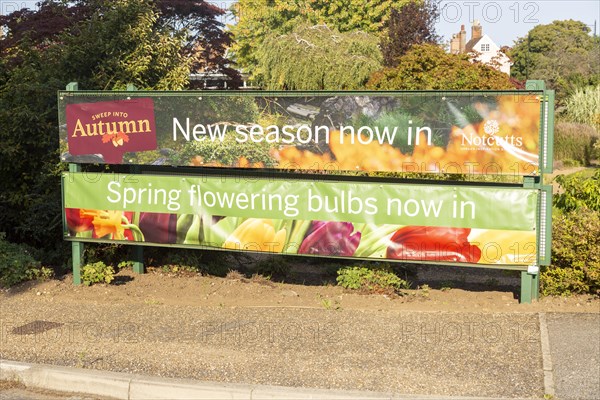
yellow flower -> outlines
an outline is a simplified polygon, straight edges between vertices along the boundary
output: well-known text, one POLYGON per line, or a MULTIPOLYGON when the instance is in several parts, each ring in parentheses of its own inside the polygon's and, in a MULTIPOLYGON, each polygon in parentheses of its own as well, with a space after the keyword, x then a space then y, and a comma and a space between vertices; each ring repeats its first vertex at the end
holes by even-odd
POLYGON ((93 220, 94 232, 97 237, 103 237, 107 235, 111 235, 111 239, 118 240, 124 240, 124 228, 122 224, 123 218, 122 220, 123 213, 120 211, 97 211, 94 213, 90 213, 87 209, 85 215, 93 215, 93 220))
POLYGON ((508 264, 512 265, 516 264, 527 265, 535 262, 536 254, 536 235, 535 231, 514 231, 484 230, 474 229, 469 237, 469 242, 475 244, 482 249, 482 256, 479 262, 489 264, 508 264))
POLYGON ((282 229, 276 232, 272 220, 268 219, 262 219, 250 218, 237 227, 229 237, 225 241, 222 248, 234 249, 238 249, 275 252, 282 252, 286 237, 286 230, 282 229))

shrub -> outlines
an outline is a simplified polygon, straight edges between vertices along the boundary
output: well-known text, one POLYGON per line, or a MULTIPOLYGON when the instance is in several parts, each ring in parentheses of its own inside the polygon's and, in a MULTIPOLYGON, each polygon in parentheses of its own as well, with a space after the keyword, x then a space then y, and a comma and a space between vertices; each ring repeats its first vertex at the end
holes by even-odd
POLYGON ((106 265, 103 261, 99 261, 94 263, 84 265, 81 270, 81 278, 84 285, 89 286, 95 283, 110 283, 114 280, 114 276, 115 272, 112 266, 106 265))
POLYGON ((594 160, 600 161, 600 138, 598 138, 594 144, 594 146, 592 152, 592 157, 590 157, 594 160))
POLYGON ((567 175, 560 175, 556 177, 556 180, 561 186, 564 191, 555 197, 555 205, 560 209, 564 211, 570 211, 575 210, 581 207, 586 207, 596 212, 600 212, 600 168, 591 176, 586 176, 586 172, 567 175))
POLYGON ((576 293, 600 294, 600 213, 584 206, 561 215, 555 216, 553 224, 552 265, 543 269, 540 278, 542 295, 568 295, 576 293))
POLYGON ((30 249, 23 245, 7 242, 3 233, 0 233, 0 286, 9 287, 24 281, 35 279, 47 279, 52 275, 53 271, 45 267, 41 267, 39 261, 36 261, 32 255, 30 249))
POLYGON ((392 272, 391 268, 386 264, 376 264, 372 267, 362 266, 358 266, 346 267, 338 270, 337 284, 347 289, 358 290, 370 293, 381 293, 392 292, 400 295, 402 289, 409 289, 409 283, 402 279, 392 272))
POLYGON ((554 160, 561 161, 567 166, 589 165, 592 155, 594 142, 598 139, 598 133, 591 126, 579 123, 565 122, 556 123, 554 142, 554 160))

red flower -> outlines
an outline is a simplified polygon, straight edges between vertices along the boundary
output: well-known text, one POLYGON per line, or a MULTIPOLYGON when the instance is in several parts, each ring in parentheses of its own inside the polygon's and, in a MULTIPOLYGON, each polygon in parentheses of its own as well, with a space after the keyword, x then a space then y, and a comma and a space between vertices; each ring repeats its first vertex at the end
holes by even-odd
POLYGON ((351 222, 333 222, 313 221, 309 230, 298 251, 298 254, 313 254, 324 255, 347 256, 352 256, 359 244, 361 237, 361 232, 351 233, 355 230, 351 222))
POLYGON ((80 212, 82 210, 78 208, 65 208, 65 213, 67 222, 67 226, 69 230, 76 233, 91 230, 93 227, 93 217, 80 212))
POLYGON ((406 260, 423 260, 440 261, 463 262, 475 263, 479 261, 481 257, 481 251, 476 245, 471 245, 468 241, 468 236, 470 233, 470 228, 426 227, 412 226, 408 226, 397 230, 391 238, 391 243, 387 250, 387 258, 406 260))
POLYGON ((122 240, 134 240, 132 230, 123 228, 123 216, 130 222, 133 217, 133 212, 110 211, 72 208, 65 208, 65 213, 67 221, 67 226, 70 231, 76 233, 88 231, 92 230, 92 238, 100 238, 109 235, 111 239, 122 240))

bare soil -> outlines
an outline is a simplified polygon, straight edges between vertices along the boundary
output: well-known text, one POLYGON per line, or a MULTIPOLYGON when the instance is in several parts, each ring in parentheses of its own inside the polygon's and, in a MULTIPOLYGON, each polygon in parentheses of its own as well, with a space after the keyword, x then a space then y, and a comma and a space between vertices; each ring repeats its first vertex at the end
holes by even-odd
MULTIPOLYGON (((419 289, 405 290, 402 295, 384 294, 360 294, 331 284, 321 285, 306 285, 275 282, 259 275, 248 278, 240 274, 231 274, 224 278, 188 273, 165 273, 158 269, 152 269, 146 274, 135 274, 129 269, 125 269, 116 274, 114 283, 88 286, 74 286, 70 275, 44 282, 31 282, 3 291, 6 296, 16 295, 25 302, 38 300, 95 304, 131 304, 244 308, 257 308, 266 307, 365 310, 501 312, 600 312, 600 299, 591 296, 551 297, 543 298, 530 304, 519 304, 518 289, 502 286, 494 277, 476 285, 471 281, 449 281, 432 285, 435 289, 422 285, 419 289)), ((472 277, 488 271, 468 271, 472 277)))

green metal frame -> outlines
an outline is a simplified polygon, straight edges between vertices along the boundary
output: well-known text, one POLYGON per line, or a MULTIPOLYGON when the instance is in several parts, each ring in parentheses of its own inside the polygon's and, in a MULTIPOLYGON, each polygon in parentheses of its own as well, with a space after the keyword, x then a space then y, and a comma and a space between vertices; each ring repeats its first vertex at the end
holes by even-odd
MULTIPOLYGON (((554 110, 554 91, 546 89, 543 81, 531 80, 526 82, 526 91, 540 96, 541 117, 539 143, 540 143, 539 168, 536 175, 523 177, 522 185, 514 184, 493 184, 503 186, 519 186, 526 188, 539 190, 538 203, 538 210, 536 218, 537 242, 537 262, 523 270, 523 266, 506 266, 471 264, 463 264, 467 267, 521 270, 521 282, 520 303, 529 303, 539 298, 539 268, 550 264, 552 212, 552 186, 542 184, 544 174, 552 172, 553 164, 554 110)), ((233 91, 205 91, 199 92, 166 91, 160 92, 160 96, 199 96, 203 97, 222 96, 243 96, 284 97, 320 95, 409 95, 413 96, 431 94, 431 91, 413 91, 409 92, 391 91, 304 91, 284 92, 250 91, 239 92, 233 91)), ((66 91, 59 91, 58 96, 72 96, 75 90, 78 96, 100 97, 104 96, 111 97, 126 93, 131 96, 148 96, 147 92, 134 93, 138 90, 132 85, 127 85, 127 91, 78 91, 78 85, 73 82, 66 86, 66 91)), ((83 259, 85 242, 104 242, 99 240, 67 237, 64 239, 72 242, 73 281, 76 286, 81 283, 80 270, 83 259)), ((134 273, 144 273, 143 252, 144 246, 177 248, 177 245, 140 244, 132 245, 131 255, 134 273)), ((158 168, 150 166, 143 167, 131 165, 131 173, 139 174, 158 168)), ((521 95, 523 91, 517 91, 478 91, 477 94, 490 95, 517 93, 521 95)), ((473 92, 453 91, 436 91, 440 96, 449 95, 473 95, 473 92)), ((419 261, 418 264, 449 265, 457 265, 453 263, 419 261)), ((77 164, 69 164, 69 172, 81 172, 81 166, 77 164)), ((196 173, 185 168, 178 168, 178 174, 187 175, 196 173)), ((222 250, 199 245, 185 247, 199 249, 222 250)), ((243 171, 244 175, 262 176, 260 172, 251 171, 243 171)), ((353 177, 338 176, 331 180, 353 180, 353 177)), ((282 173, 282 176, 292 177, 292 173, 282 173)), ((472 183, 468 186, 482 185, 480 183, 472 183)), ((125 240, 116 243, 131 244, 125 240)), ((219 174, 228 173, 219 170, 219 174)), ((242 171, 234 171, 239 175, 242 171)))

